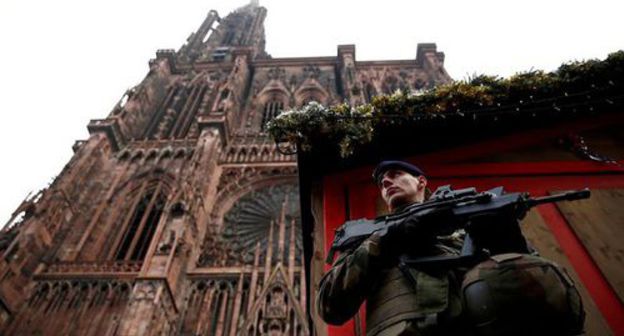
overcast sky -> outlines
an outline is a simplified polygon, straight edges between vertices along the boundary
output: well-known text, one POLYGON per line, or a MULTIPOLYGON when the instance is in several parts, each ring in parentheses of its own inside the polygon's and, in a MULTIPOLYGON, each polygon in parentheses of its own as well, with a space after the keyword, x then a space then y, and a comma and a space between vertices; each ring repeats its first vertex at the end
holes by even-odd
MULTIPOLYGON (((75 140, 88 138, 86 127, 89 119, 104 118, 126 89, 140 82, 147 72, 149 59, 154 57, 156 49, 169 48, 178 49, 203 20, 210 9, 216 9, 222 17, 247 1, 225 0, 132 1, 128 0, 87 1, 0 0, 0 154, 2 158, 0 181, 0 227, 27 193, 47 185, 72 156, 71 147, 75 140)), ((269 9, 265 23, 268 52, 274 57, 334 56, 338 44, 355 44, 357 60, 414 59, 418 42, 435 42, 446 55, 445 65, 452 78, 461 79, 474 73, 507 76, 530 68, 552 70, 563 62, 576 59, 603 58, 609 53, 624 48, 623 2, 602 0, 582 1, 525 0, 521 1, 460 1, 438 0, 419 1, 273 0, 261 0, 260 4, 269 9)))

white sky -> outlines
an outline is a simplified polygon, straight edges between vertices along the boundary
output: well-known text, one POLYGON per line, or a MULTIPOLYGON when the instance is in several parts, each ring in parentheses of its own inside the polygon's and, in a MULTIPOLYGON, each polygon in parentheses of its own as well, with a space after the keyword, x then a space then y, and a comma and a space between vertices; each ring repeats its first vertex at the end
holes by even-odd
MULTIPOLYGON (((0 6, 0 153, 2 160, 0 175, 0 227, 5 222, 26 194, 48 184, 72 156, 71 147, 75 140, 88 138, 86 127, 89 119, 104 118, 126 89, 140 82, 148 70, 147 63, 158 48, 178 49, 203 20, 210 9, 215 9, 223 16, 233 9, 246 4, 245 0, 217 0, 142 1, 1 0, 0 6)), ((268 10, 266 22, 267 51, 274 57, 315 56, 334 56, 338 44, 356 44, 357 60, 414 59, 418 42, 435 42, 446 55, 445 66, 453 78, 460 79, 475 73, 497 74, 504 76, 532 68, 550 70, 567 60, 607 57, 608 53, 624 48, 624 2, 613 0, 572 1, 536 0, 511 1, 461 0, 362 1, 330 0, 260 0, 268 10)))

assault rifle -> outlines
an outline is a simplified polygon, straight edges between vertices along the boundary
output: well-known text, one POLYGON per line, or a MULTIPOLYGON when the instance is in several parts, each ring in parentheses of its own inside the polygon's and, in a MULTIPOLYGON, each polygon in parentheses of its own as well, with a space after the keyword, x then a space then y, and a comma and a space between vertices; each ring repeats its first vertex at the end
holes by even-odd
MULTIPOLYGON (((517 224, 532 207, 542 204, 547 203, 585 199, 590 197, 589 189, 574 191, 548 196, 533 198, 526 192, 505 193, 503 187, 499 187, 483 192, 477 192, 475 188, 469 188, 453 190, 449 184, 438 188, 427 201, 409 206, 398 213, 382 216, 373 220, 363 219, 347 221, 335 232, 335 237, 325 262, 332 263, 335 253, 355 248, 371 235, 376 232, 383 234, 396 225, 400 225, 409 219, 424 218, 434 211, 446 210, 450 214, 457 228, 464 228, 470 235, 466 236, 460 256, 440 256, 426 257, 410 260, 402 260, 401 263, 417 264, 424 265, 431 263, 458 262, 473 258, 475 251, 487 250, 489 242, 496 241, 499 237, 485 238, 490 232, 495 231, 499 233, 513 231, 513 238, 521 244, 526 244, 517 224), (473 243, 473 237, 477 241, 476 248, 473 243)), ((507 242, 502 242, 508 246, 507 242)))

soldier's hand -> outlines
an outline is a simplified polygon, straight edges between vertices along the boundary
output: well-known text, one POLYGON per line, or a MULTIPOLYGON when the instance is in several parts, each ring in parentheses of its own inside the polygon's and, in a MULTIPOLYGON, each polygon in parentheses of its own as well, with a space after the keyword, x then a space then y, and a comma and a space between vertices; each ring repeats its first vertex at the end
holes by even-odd
POLYGON ((412 218, 401 223, 390 226, 385 230, 378 233, 379 237, 379 244, 383 258, 387 262, 396 262, 399 256, 407 252, 415 246, 413 245, 422 246, 427 245, 424 239, 426 235, 422 228, 422 223, 416 218, 412 218))
POLYGON ((448 207, 440 207, 436 208, 433 208, 422 211, 407 219, 406 222, 414 224, 408 226, 408 228, 414 228, 420 231, 412 232, 415 234, 421 234, 427 236, 435 236, 451 234, 453 231, 457 230, 460 226, 458 217, 454 215, 452 208, 448 207))
POLYGON ((451 234, 454 231, 459 227, 459 223, 458 219, 454 214, 451 208, 445 207, 439 207, 421 211, 407 218, 401 223, 388 226, 377 232, 379 239, 379 245, 384 256, 392 260, 404 253, 409 252, 414 252, 421 248, 425 248, 435 243, 436 236, 451 234))
POLYGON ((436 236, 452 233, 456 228, 454 221, 455 217, 450 209, 443 209, 439 208, 425 211, 413 216, 407 218, 401 223, 389 226, 382 231, 377 232, 380 238, 380 246, 384 254, 390 257, 395 257, 402 254, 416 246, 426 246, 432 244, 436 236))

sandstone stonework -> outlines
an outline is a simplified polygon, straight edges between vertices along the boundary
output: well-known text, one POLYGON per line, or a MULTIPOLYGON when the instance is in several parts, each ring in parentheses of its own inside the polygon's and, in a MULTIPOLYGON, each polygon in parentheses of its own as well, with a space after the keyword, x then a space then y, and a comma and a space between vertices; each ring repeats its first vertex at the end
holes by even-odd
POLYGON ((368 102, 375 94, 391 93, 398 89, 415 91, 451 80, 443 67, 443 56, 433 44, 419 44, 416 59, 392 61, 356 61, 354 45, 338 45, 337 57, 273 58, 264 50, 265 40, 263 23, 267 10, 253 2, 222 18, 213 10, 179 50, 159 50, 149 64, 149 72, 140 84, 126 92, 107 117, 89 122, 90 138, 75 143, 75 154, 50 186, 23 201, 0 233, 0 335, 309 335, 308 304, 304 271, 295 157, 281 154, 264 132, 264 124, 284 109, 295 108, 314 100, 323 104, 368 102))

